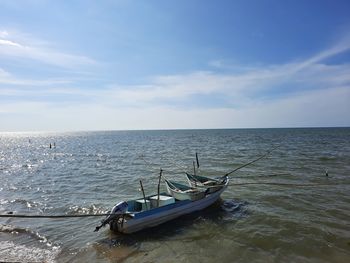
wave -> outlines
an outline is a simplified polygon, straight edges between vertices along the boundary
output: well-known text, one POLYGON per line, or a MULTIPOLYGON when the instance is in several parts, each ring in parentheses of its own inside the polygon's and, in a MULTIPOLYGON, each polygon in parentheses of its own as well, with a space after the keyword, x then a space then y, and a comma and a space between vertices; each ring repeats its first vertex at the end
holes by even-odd
POLYGON ((27 200, 19 198, 15 199, 10 201, 11 204, 20 204, 24 205, 28 208, 38 207, 42 205, 42 203, 34 201, 27 200))
POLYGON ((57 246, 50 249, 38 248, 38 247, 22 245, 20 244, 16 244, 10 241, 0 241, 0 257, 2 262, 55 262, 55 259, 61 250, 57 246))
POLYGON ((109 210, 106 209, 101 207, 98 207, 93 204, 88 207, 84 207, 75 205, 70 207, 69 208, 69 213, 76 214, 92 214, 107 213, 109 210))
POLYGON ((49 247, 55 247, 46 237, 42 235, 35 231, 31 230, 27 228, 23 228, 18 226, 6 225, 0 225, 0 232, 4 233, 13 234, 17 234, 15 235, 21 234, 26 235, 40 242, 41 243, 45 244, 49 247))
POLYGON ((224 219, 229 219, 246 216, 248 213, 247 207, 248 203, 247 201, 231 200, 223 200, 225 201, 221 204, 221 208, 224 212, 224 219))

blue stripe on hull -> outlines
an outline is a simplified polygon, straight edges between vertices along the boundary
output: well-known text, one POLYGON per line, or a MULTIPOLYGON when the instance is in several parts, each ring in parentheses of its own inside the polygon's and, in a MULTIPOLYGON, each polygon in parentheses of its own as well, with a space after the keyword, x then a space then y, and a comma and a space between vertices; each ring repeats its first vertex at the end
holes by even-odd
POLYGON ((176 208, 187 204, 193 202, 190 200, 185 200, 181 201, 176 201, 175 203, 160 207, 138 213, 135 213, 134 218, 134 219, 138 219, 152 215, 176 208))

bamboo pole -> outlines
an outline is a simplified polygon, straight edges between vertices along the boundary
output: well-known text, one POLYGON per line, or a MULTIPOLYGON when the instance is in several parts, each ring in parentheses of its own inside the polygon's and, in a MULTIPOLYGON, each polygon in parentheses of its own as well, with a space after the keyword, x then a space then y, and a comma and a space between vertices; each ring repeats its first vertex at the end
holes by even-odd
POLYGON ((145 204, 146 210, 148 210, 148 206, 146 200, 145 194, 142 182, 140 179, 140 184, 143 196, 145 204))
POLYGON ((199 162, 198 154, 196 151, 196 158, 197 166, 198 170, 200 165, 199 164, 199 162))
POLYGON ((160 171, 158 184, 157 195, 158 193, 157 206, 158 207, 159 207, 160 199, 160 188, 161 178, 163 170, 161 168, 160 171))

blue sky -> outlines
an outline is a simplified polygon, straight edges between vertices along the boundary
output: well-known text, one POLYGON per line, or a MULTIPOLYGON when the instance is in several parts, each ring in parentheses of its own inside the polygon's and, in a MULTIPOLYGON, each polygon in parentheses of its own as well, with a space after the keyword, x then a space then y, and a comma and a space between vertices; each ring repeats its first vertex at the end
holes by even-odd
POLYGON ((131 1, 127 0, 103 1, 6 1, 0 0, 0 131, 55 131, 145 129, 297 127, 336 126, 350 126, 350 1, 269 1, 265 0, 247 1, 131 1))

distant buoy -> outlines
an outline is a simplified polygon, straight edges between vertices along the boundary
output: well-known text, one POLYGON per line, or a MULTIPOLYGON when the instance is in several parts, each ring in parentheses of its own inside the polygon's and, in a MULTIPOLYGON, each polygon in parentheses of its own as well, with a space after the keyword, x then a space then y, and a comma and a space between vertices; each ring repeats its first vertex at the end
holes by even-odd
POLYGON ((326 175, 328 178, 328 171, 326 169, 326 175))

